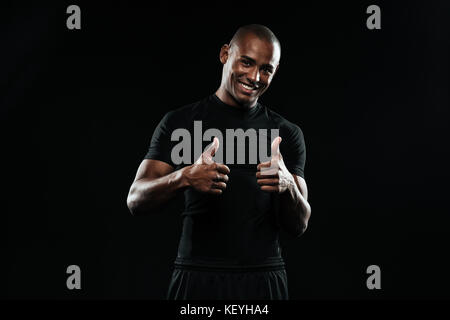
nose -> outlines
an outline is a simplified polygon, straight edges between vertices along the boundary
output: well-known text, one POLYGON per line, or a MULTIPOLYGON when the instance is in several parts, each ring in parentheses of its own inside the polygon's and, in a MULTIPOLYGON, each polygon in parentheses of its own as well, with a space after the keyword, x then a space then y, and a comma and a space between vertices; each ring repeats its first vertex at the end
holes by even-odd
POLYGON ((248 80, 253 81, 251 82, 256 83, 260 81, 260 75, 259 70, 256 66, 250 70, 247 75, 248 80))

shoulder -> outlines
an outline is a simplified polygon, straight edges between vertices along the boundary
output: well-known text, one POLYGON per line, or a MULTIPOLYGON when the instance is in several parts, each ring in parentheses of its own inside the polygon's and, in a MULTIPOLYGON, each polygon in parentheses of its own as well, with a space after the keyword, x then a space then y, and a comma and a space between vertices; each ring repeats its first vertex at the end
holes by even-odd
POLYGON ((275 123, 276 125, 280 130, 280 135, 283 136, 299 137, 303 138, 303 132, 301 128, 298 124, 295 123, 290 121, 280 114, 276 112, 267 106, 261 105, 268 118, 269 119, 275 123))
POLYGON ((198 114, 203 112, 205 108, 207 98, 179 107, 166 113, 161 121, 167 125, 180 125, 186 123, 190 123, 198 114))

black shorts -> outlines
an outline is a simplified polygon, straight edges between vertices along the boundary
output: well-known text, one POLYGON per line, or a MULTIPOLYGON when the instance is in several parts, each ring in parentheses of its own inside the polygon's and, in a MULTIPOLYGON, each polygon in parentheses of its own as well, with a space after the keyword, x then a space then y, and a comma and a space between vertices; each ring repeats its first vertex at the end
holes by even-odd
POLYGON ((192 267, 186 267, 176 266, 173 272, 168 291, 167 299, 170 300, 288 300, 288 290, 286 270, 282 267, 260 270, 229 270, 223 269, 215 270, 211 270, 192 267))

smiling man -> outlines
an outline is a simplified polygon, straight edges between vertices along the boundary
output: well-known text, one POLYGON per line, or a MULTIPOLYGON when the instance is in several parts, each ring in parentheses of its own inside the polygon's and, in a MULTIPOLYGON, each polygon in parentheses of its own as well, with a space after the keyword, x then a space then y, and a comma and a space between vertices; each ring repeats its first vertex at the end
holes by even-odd
POLYGON ((259 97, 267 90, 274 75, 278 68, 281 54, 281 47, 279 41, 271 31, 262 26, 251 25, 243 27, 238 30, 229 44, 225 44, 221 49, 220 56, 220 60, 224 66, 221 85, 216 94, 224 103, 236 107, 251 108, 255 106, 259 97))
POLYGON ((307 187, 304 178, 304 169, 306 154, 303 134, 300 128, 258 102, 259 97, 267 90, 278 69, 281 53, 280 43, 276 37, 267 27, 260 25, 246 25, 237 31, 229 44, 225 44, 220 51, 220 60, 223 65, 222 79, 219 89, 213 94, 202 100, 167 113, 154 132, 148 152, 139 167, 126 202, 132 214, 138 215, 164 212, 164 205, 179 192, 185 192, 185 208, 182 214, 183 226, 173 273, 168 292, 168 299, 288 299, 287 277, 279 241, 279 233, 281 229, 296 237, 300 236, 306 229, 311 211, 307 198, 307 187), (171 156, 177 140, 173 133, 182 129, 201 139, 192 145, 202 147, 189 153, 189 161, 177 164, 171 156), (253 130, 260 132, 278 132, 279 136, 269 139, 241 137, 253 130), (257 150, 272 150, 266 158, 258 156, 258 165, 249 161, 251 155, 261 154, 257 150), (223 164, 216 155, 224 151, 246 161, 235 161, 227 156, 223 164), (195 124, 200 122, 210 140, 206 141, 199 136, 195 124), (221 134, 231 129, 240 134, 232 136, 221 134), (236 154, 235 150, 245 150, 245 155, 236 154))

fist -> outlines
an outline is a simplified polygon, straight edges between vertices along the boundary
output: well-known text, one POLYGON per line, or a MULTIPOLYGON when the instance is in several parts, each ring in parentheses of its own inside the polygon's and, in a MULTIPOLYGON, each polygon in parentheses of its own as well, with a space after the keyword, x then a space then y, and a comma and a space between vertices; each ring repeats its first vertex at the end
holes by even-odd
POLYGON ((260 163, 258 165, 256 174, 257 182, 260 187, 263 191, 275 193, 284 193, 287 189, 296 184, 293 177, 286 167, 279 149, 279 146, 282 140, 281 137, 276 137, 272 143, 271 148, 271 160, 266 162, 260 163))
POLYGON ((228 175, 230 170, 226 165, 217 163, 212 159, 219 147, 219 140, 215 136, 213 143, 209 146, 207 148, 196 161, 193 165, 186 167, 184 174, 189 186, 200 192, 219 195, 226 189, 226 184, 229 179, 228 175))

